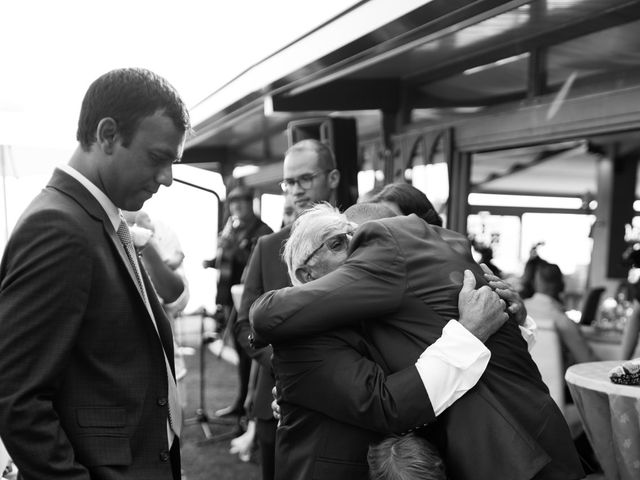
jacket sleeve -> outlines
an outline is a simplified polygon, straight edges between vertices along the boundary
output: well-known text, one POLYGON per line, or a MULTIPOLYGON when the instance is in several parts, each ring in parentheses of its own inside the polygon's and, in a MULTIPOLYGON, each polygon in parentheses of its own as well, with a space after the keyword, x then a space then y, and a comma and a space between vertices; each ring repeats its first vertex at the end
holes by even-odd
POLYGON ((426 390, 414 365, 387 377, 381 367, 345 343, 336 342, 332 335, 324 335, 289 344, 280 352, 281 346, 275 346, 274 368, 277 375, 277 385, 281 408, 285 409, 288 402, 319 412, 338 421, 386 434, 391 433, 404 433, 415 428, 424 426, 436 419, 426 390))
POLYGON ((263 274, 262 269, 262 240, 259 238, 251 256, 244 274, 244 288, 236 321, 234 325, 234 335, 236 340, 248 355, 267 368, 271 369, 271 357, 272 351, 270 346, 266 346, 262 348, 254 348, 251 344, 249 338, 252 333, 252 329, 249 320, 249 310, 254 301, 264 293, 262 278, 263 274))
POLYGON ((0 378, 0 434, 11 456, 25 479, 58 479, 89 480, 89 472, 75 460, 73 449, 59 421, 53 402, 57 391, 63 387, 59 381, 78 336, 88 298, 92 272, 92 262, 88 240, 83 237, 81 226, 74 219, 55 211, 42 211, 26 219, 16 228, 6 249, 0 272, 0 378))
POLYGON ((250 313, 257 344, 277 343, 306 335, 313 335, 337 328, 356 324, 361 321, 375 319, 398 310, 407 288, 406 262, 393 236, 384 225, 374 222, 368 222, 359 229, 352 240, 351 251, 348 260, 336 270, 318 279, 301 286, 291 287, 269 292, 258 299, 253 305, 250 313))

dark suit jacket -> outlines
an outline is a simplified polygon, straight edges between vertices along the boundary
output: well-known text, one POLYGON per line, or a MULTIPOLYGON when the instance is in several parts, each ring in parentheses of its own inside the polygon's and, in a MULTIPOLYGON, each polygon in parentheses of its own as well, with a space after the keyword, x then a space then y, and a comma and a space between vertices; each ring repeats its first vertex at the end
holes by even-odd
MULTIPOLYGON (((167 376, 162 343, 170 360, 174 358, 171 329, 144 270, 143 275, 162 344, 136 285, 131 265, 108 217, 94 197, 77 180, 57 169, 49 184, 33 201, 19 220, 6 247, 0 269, 0 434, 24 479, 166 479, 173 478, 167 444, 167 376)), ((179 456, 174 456, 174 468, 179 469, 179 456)))
POLYGON ((273 420, 273 415, 270 404, 273 398, 271 391, 275 382, 272 371, 271 362, 272 351, 270 347, 254 349, 250 342, 249 337, 252 331, 249 319, 249 310, 254 301, 264 293, 291 285, 285 264, 280 257, 283 245, 290 235, 290 227, 286 227, 277 232, 260 237, 254 249, 244 274, 244 289, 236 322, 234 326, 234 335, 238 342, 252 358, 258 360, 260 364, 254 401, 253 413, 256 418, 264 420, 273 420))
MULTIPOLYGON (((428 225, 415 215, 365 223, 357 231, 351 243, 349 259, 342 267, 318 280, 302 286, 269 293, 256 302, 252 311, 256 332, 266 341, 277 342, 364 320, 380 319, 366 323, 372 339, 393 372, 414 363, 424 348, 436 340, 448 318, 458 318, 457 299, 465 267, 474 271, 479 283, 484 282, 480 268, 473 260, 469 251, 461 252, 462 241, 456 233, 428 225)), ((532 478, 563 479, 583 478, 583 473, 564 418, 549 395, 514 321, 509 321, 486 343, 493 356, 479 384, 439 417, 441 432, 440 444, 452 479, 528 479, 532 478)))
POLYGON ((384 361, 357 329, 339 329, 327 334, 303 338, 290 343, 274 345, 274 361, 282 417, 277 432, 276 455, 276 480, 304 479, 325 480, 368 480, 367 450, 370 443, 379 440, 388 432, 400 433, 433 422, 435 416, 416 368, 412 366, 388 377, 383 369, 384 361), (352 425, 354 417, 361 421, 358 425, 352 425))

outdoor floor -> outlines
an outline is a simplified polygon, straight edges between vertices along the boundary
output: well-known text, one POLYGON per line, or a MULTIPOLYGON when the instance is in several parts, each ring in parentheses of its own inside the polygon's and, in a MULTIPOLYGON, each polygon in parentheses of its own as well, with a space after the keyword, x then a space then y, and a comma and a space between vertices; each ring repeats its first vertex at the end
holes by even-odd
MULTIPOLYGON (((196 417, 196 410, 201 407, 200 388, 200 364, 199 347, 201 343, 200 334, 200 316, 179 318, 176 327, 176 338, 182 347, 190 347, 194 349, 193 354, 184 356, 187 368, 187 374, 183 381, 186 387, 186 406, 184 414, 187 424, 183 429, 181 442, 183 470, 187 480, 260 480, 260 470, 255 461, 245 462, 240 461, 237 455, 229 453, 230 438, 211 442, 201 442, 206 439, 201 422, 190 424, 189 419, 196 417)), ((226 406, 235 398, 238 380, 235 366, 212 352, 208 347, 205 351, 204 364, 205 369, 204 382, 204 406, 209 418, 213 418, 213 411, 226 406)), ((209 428, 214 436, 233 431, 236 425, 232 422, 224 425, 210 423, 209 428)), ((225 349, 223 357, 233 359, 233 352, 225 349)))

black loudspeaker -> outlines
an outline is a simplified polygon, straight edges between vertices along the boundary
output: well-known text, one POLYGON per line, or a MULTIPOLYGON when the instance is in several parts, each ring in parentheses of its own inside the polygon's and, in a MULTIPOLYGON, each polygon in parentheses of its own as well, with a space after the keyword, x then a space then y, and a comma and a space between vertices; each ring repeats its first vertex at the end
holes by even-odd
POLYGON ((301 140, 308 139, 316 139, 330 147, 334 153, 338 170, 340 171, 341 178, 338 191, 337 205, 342 211, 357 202, 358 192, 357 178, 358 170, 358 142, 356 126, 356 120, 352 118, 343 118, 325 117, 291 121, 287 127, 287 135, 289 147, 301 140))

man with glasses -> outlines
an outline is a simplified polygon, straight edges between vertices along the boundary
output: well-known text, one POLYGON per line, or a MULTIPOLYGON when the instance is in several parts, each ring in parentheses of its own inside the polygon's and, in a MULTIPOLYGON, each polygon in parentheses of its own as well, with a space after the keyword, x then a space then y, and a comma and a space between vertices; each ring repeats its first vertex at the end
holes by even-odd
MULTIPOLYGON (((273 417, 270 404, 272 399, 271 390, 275 383, 271 369, 271 348, 256 350, 250 345, 249 338, 251 329, 248 318, 249 309, 254 301, 265 292, 289 286, 290 282, 285 265, 282 261, 280 255, 283 245, 290 233, 290 225, 275 233, 261 237, 258 241, 244 275, 244 290, 234 332, 238 341, 248 354, 258 361, 260 365, 252 414, 256 417, 256 436, 260 448, 262 475, 263 480, 274 479, 275 437, 277 422, 273 417)), ((319 202, 327 201, 335 203, 340 177, 333 153, 324 143, 308 138, 295 144, 287 150, 284 160, 282 188, 292 199, 296 216, 319 202)))
MULTIPOLYGON (((283 254, 294 287, 266 294, 255 303, 251 311, 258 340, 274 342, 274 366, 277 376, 283 426, 278 431, 278 455, 281 448, 289 453, 277 461, 294 471, 305 462, 312 470, 334 468, 332 478, 353 478, 358 462, 363 480, 367 441, 376 441, 376 433, 404 433, 410 428, 439 420, 428 432, 444 454, 451 479, 576 479, 584 476, 566 422, 542 381, 515 321, 509 321, 490 332, 469 323, 464 296, 490 292, 488 285, 474 291, 475 278, 482 279, 482 270, 474 263, 466 237, 428 224, 415 215, 399 216, 374 210, 388 208, 381 205, 356 205, 349 210, 371 207, 365 220, 357 230, 347 218, 328 205, 319 205, 298 219, 283 254), (464 357, 479 347, 478 354, 491 352, 491 361, 475 366, 475 356, 464 357), (470 364, 479 376, 465 375, 470 364), (430 357, 434 346, 441 356, 430 357), (350 474, 344 465, 352 464, 350 474), (487 343, 487 351, 478 340, 487 343)), ((522 303, 512 292, 501 292, 507 297, 522 303)))

